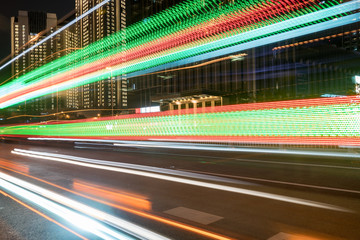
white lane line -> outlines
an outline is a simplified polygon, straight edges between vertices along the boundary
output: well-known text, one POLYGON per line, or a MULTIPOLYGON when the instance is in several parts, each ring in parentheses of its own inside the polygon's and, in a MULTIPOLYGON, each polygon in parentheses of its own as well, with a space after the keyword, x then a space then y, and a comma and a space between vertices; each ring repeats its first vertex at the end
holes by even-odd
POLYGON ((248 180, 252 180, 257 181, 274 183, 281 184, 291 185, 295 186, 299 186, 303 187, 320 189, 336 191, 360 194, 360 191, 345 189, 335 188, 322 186, 305 184, 296 183, 288 182, 273 180, 264 179, 258 178, 247 177, 232 175, 215 173, 199 171, 183 169, 179 169, 179 170, 209 175, 213 175, 217 176, 233 178, 248 180))
POLYGON ((54 161, 61 162, 81 166, 123 173, 146 177, 168 181, 191 185, 213 189, 222 191, 226 191, 236 193, 269 199, 291 203, 301 205, 325 209, 339 211, 348 212, 352 212, 351 210, 341 207, 329 204, 312 201, 303 199, 285 196, 257 191, 217 184, 204 182, 182 178, 164 175, 136 170, 128 169, 117 167, 105 166, 91 163, 87 163, 64 159, 60 158, 37 155, 26 153, 26 150, 16 151, 12 151, 13 154, 37 158, 54 161))
POLYGON ((177 207, 163 212, 165 213, 185 219, 193 221, 202 224, 207 225, 223 219, 223 217, 211 214, 196 210, 184 207, 177 207))

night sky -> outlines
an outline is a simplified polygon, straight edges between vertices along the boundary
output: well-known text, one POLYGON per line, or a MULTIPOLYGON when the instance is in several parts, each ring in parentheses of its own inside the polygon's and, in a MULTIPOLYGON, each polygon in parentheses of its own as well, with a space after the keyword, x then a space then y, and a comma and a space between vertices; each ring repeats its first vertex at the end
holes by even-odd
POLYGON ((18 10, 35 11, 43 11, 52 13, 56 13, 58 18, 59 19, 75 8, 75 0, 62 0, 58 1, 46 0, 11 0, 6 2, 6 4, 1 4, 0 15, 0 60, 1 60, 10 54, 10 17, 18 15, 18 10))

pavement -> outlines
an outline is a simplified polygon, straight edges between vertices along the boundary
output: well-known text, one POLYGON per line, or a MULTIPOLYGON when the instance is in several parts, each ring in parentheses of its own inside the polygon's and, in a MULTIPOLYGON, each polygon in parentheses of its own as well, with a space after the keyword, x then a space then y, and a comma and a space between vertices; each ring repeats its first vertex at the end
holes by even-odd
MULTIPOLYGON (((29 168, 28 175, 41 179, 64 188, 99 197, 99 192, 86 192, 85 188, 74 188, 77 183, 91 184, 87 187, 94 186, 121 194, 122 202, 116 200, 119 205, 129 207, 126 196, 136 196, 151 204, 151 210, 145 210, 146 213, 233 239, 282 239, 298 237, 302 239, 360 239, 357 223, 360 222, 360 173, 360 158, 331 155, 289 154, 261 151, 236 151, 197 149, 193 146, 180 148, 168 148, 163 144, 159 146, 147 146, 141 143, 116 146, 106 143, 54 144, 41 142, 37 143, 0 144, 1 159, 29 168), (15 148, 26 151, 31 151, 32 157, 11 153, 15 148), (45 154, 52 154, 56 161, 45 159, 45 154)), ((12 200, 1 195, 0 206, 8 206, 6 211, 0 210, 0 227, 5 229, 4 240, 7 235, 16 236, 10 239, 41 239, 76 239, 73 234, 16 203, 12 200)), ((216 239, 161 222, 106 204, 97 202, 37 180, 2 168, 0 171, 50 190, 115 216, 120 217, 171 239, 216 239)), ((39 209, 70 228, 69 224, 42 209, 39 209)), ((91 239, 95 236, 79 231, 91 239)))

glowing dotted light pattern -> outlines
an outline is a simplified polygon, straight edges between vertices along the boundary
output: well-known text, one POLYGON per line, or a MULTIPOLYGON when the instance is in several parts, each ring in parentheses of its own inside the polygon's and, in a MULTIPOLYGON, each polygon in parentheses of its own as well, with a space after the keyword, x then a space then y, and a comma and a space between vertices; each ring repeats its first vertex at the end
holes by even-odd
MULTIPOLYGON (((340 24, 347 24, 359 20, 356 13, 346 18, 345 16, 350 12, 359 8, 358 0, 351 1, 340 4, 335 0, 324 1, 316 0, 287 0, 273 1, 253 0, 249 1, 235 0, 223 5, 220 0, 194 0, 185 2, 146 19, 127 28, 126 33, 121 31, 113 35, 43 66, 0 87, 0 109, 37 97, 98 81, 113 76, 132 73, 132 75, 141 74, 143 70, 152 71, 153 67, 165 66, 170 63, 181 65, 193 62, 192 57, 197 56, 203 60, 225 54, 229 52, 218 53, 222 49, 229 49, 234 52, 233 46, 240 48, 236 51, 261 45, 258 40, 275 36, 279 36, 278 41, 290 38, 292 34, 286 35, 280 35, 311 26, 321 25, 324 29, 336 27, 340 24), (186 62, 178 62, 185 59, 191 59, 186 62), (329 21, 337 17, 338 21, 329 21), (257 44, 249 45, 252 41, 257 44), (213 52, 217 54, 207 55, 213 52), (127 42, 123 45, 123 41, 127 42)), ((309 29, 301 34, 307 34, 315 29, 309 29)))
POLYGON ((99 120, 89 119, 85 121, 75 121, 30 125, 18 125, 0 127, 0 136, 27 136, 60 137, 145 140, 158 139, 197 140, 217 140, 228 141, 259 142, 264 141, 268 143, 274 142, 312 144, 340 144, 360 145, 360 110, 359 99, 355 96, 330 99, 320 99, 285 101, 266 103, 245 104, 211 108, 199 109, 178 110, 156 113, 136 114, 105 118, 99 120))

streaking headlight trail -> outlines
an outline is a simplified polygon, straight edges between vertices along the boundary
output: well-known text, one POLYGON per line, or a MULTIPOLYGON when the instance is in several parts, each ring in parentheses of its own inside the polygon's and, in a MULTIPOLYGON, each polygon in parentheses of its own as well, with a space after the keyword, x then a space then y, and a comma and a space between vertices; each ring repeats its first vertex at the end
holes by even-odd
POLYGON ((133 239, 131 236, 142 239, 160 239, 165 240, 167 238, 146 229, 124 220, 83 204, 61 195, 25 181, 0 172, 0 187, 6 189, 6 191, 14 193, 39 206, 63 218, 71 223, 104 239, 133 239), (77 213, 62 206, 63 205, 99 220, 119 229, 124 232, 128 233, 130 237, 115 231, 98 222, 77 213))
MULTIPOLYGON (((329 209, 331 210, 348 212, 349 210, 339 207, 328 204, 321 203, 297 198, 284 196, 252 190, 223 185, 195 180, 171 176, 155 173, 123 168, 119 167, 115 167, 91 163, 88 163, 84 157, 82 161, 75 161, 70 159, 57 157, 52 154, 43 153, 39 152, 31 151, 19 149, 15 149, 11 152, 14 154, 36 158, 41 159, 66 163, 80 166, 116 172, 151 178, 174 182, 191 185, 223 191, 225 191, 257 197, 286 202, 290 203, 318 208, 329 209)), ((88 161, 91 162, 92 160, 88 161)))
POLYGON ((218 8, 215 1, 192 0, 160 13, 151 18, 150 24, 138 23, 126 28, 126 47, 119 47, 117 43, 122 40, 123 33, 120 32, 43 66, 0 87, 0 108, 4 108, 41 96, 102 80, 112 76, 127 74, 129 78, 157 71, 234 53, 258 46, 262 46, 277 41, 281 41, 344 25, 358 22, 360 14, 353 12, 359 8, 359 0, 341 3, 334 0, 328 1, 287 1, 283 0, 272 3, 258 0, 245 3, 239 0, 226 4, 222 8, 218 8), (110 66, 112 70, 111 73, 107 70, 110 66), (189 13, 192 17, 188 17, 189 13))
POLYGON ((0 126, 0 136, 7 137, 24 137, 37 140, 67 140, 80 141, 85 138, 94 141, 154 141, 223 142, 273 144, 291 144, 346 146, 353 147, 360 146, 360 133, 358 129, 360 122, 359 96, 350 96, 335 98, 322 98, 232 105, 217 107, 208 107, 203 109, 193 110, 168 111, 156 113, 132 114, 106 118, 32 124, 24 124, 4 126, 0 126))

